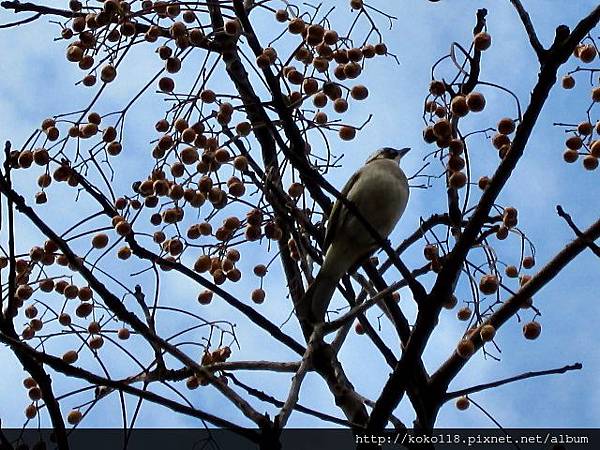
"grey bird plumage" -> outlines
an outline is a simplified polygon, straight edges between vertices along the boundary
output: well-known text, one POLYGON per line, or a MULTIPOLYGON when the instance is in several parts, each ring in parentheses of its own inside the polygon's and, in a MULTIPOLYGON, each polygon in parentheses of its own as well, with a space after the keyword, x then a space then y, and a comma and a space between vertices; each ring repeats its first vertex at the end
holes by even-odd
MULTIPOLYGON (((409 196, 409 187, 407 177, 399 166, 400 159, 408 152, 409 148, 397 149, 386 147, 379 150, 369 157, 364 166, 352 175, 340 193, 355 205, 360 213, 382 237, 387 238, 394 228, 405 210, 409 196)), ((307 290, 304 300, 304 305, 310 312, 309 321, 314 323, 323 322, 329 304, 339 281, 346 272, 378 248, 375 240, 356 216, 354 215, 338 200, 333 207, 327 225, 323 249, 325 256, 319 272, 307 290)))

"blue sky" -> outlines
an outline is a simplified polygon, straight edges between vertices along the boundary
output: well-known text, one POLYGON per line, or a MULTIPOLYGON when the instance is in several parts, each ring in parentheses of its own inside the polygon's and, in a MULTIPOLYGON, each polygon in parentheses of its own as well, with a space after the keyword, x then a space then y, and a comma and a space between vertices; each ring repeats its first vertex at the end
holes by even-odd
MULTIPOLYGON (((421 0, 386 2, 379 0, 371 3, 398 17, 391 31, 383 31, 388 48, 398 56, 399 65, 390 58, 374 60, 359 80, 370 88, 369 100, 352 106, 345 120, 358 125, 371 113, 375 114, 369 125, 350 144, 331 137, 333 153, 346 155, 341 166, 330 178, 338 188, 374 149, 382 146, 413 147, 404 165, 408 174, 416 172, 431 149, 421 141, 423 99, 430 79, 430 65, 447 52, 451 41, 469 44, 476 8, 486 6, 493 45, 484 55, 481 79, 511 88, 525 107, 537 74, 537 64, 521 25, 509 1, 444 0, 434 4, 421 0)), ((536 342, 522 339, 519 323, 514 319, 498 333, 497 342, 502 351, 500 363, 477 354, 451 386, 452 390, 529 371, 557 367, 577 361, 584 363, 582 371, 521 382, 472 396, 505 427, 592 427, 600 425, 599 356, 595 320, 599 313, 596 287, 599 261, 586 252, 534 299, 542 312, 543 335, 536 342)), ((566 165, 562 160, 564 129, 551 126, 553 122, 581 122, 589 103, 589 80, 580 74, 576 91, 553 90, 520 164, 498 203, 520 208, 520 226, 536 245, 538 267, 554 255, 573 235, 554 210, 561 203, 582 227, 597 219, 598 172, 585 172, 580 164, 566 165)), ((64 43, 51 41, 58 29, 44 20, 13 30, 0 32, 0 66, 6 68, 0 88, 0 139, 11 139, 18 147, 45 116, 79 109, 88 103, 92 91, 74 85, 81 73, 64 59, 64 43)), ((241 349, 234 348, 233 359, 296 360, 296 356, 252 326, 222 301, 203 309, 194 300, 200 288, 170 273, 162 279, 161 294, 169 302, 213 320, 225 318, 235 322, 241 349)), ((123 154, 115 161, 117 192, 128 193, 132 181, 146 174, 152 164, 142 156, 150 154, 149 141, 154 138, 153 123, 163 115, 163 101, 153 93, 143 97, 128 114, 123 154)), ((351 381, 362 395, 375 399, 390 371, 367 338, 351 334, 340 356, 351 381)), ((104 114, 119 108, 161 67, 151 45, 133 54, 96 109, 104 114)), ((551 41, 556 24, 564 23, 572 26, 597 3, 591 0, 571 1, 524 0, 543 44, 551 41)), ((0 385, 0 415, 5 425, 18 426, 23 422, 22 410, 28 403, 26 392, 21 386, 22 372, 9 351, 0 347, 0 362, 5 379, 0 385)), ((419 219, 443 210, 445 201, 444 187, 439 183, 427 190, 413 189, 407 211, 391 238, 397 243, 417 228, 419 219)), ((444 311, 425 355, 425 363, 431 371, 446 359, 464 330, 464 324, 456 320, 454 312, 444 311)), ((84 212, 95 212, 94 206, 84 201, 75 204, 73 191, 53 187, 49 198, 55 209, 41 208, 41 215, 63 230, 84 212)), ((283 323, 291 310, 279 268, 275 267, 265 280, 268 298, 257 309, 275 323, 283 323)), ((482 88, 489 104, 484 113, 467 117, 462 131, 493 127, 499 118, 514 114, 514 107, 505 94, 482 88)), ((188 397, 194 405, 241 424, 250 424, 210 388, 193 391, 188 397)), ((300 403, 339 415, 323 382, 311 373, 306 379, 300 395, 300 403)), ((196 426, 198 421, 146 404, 137 423, 142 426, 196 426)), ((256 373, 239 373, 239 378, 281 399, 285 398, 291 375, 256 373)), ((460 413, 449 403, 440 412, 438 426, 492 426, 488 419, 474 407, 460 413)), ((94 407, 85 426, 119 426, 118 398, 113 395, 94 407)), ((471 143, 476 175, 491 175, 498 158, 482 136, 471 143)), ((118 351, 104 349, 103 357, 110 355, 111 369, 116 377, 134 370, 118 351)), ((136 263, 125 266, 106 265, 131 284, 139 283, 151 290, 152 278, 148 275, 129 280, 126 274, 135 271, 136 263)), ((26 221, 19 219, 20 239, 28 245, 39 244, 40 236, 26 221)), ((166 334, 182 327, 185 321, 165 314, 159 318, 159 329, 166 334)), ((248 273, 233 292, 244 300, 259 282, 248 273)), ((346 1, 334 1, 333 23, 348 23, 346 1)), ((263 19, 256 24, 262 42, 267 42, 279 32, 263 19)), ((271 258, 258 252, 248 252, 241 257, 246 269, 271 258)), ((516 262, 519 246, 515 243, 499 246, 502 260, 516 262)), ((407 252, 404 260, 413 268, 424 264, 420 247, 407 252)), ((318 426, 315 420, 296 412, 291 417, 290 426, 318 426)), ((54 376, 59 393, 83 384, 54 376)), ((408 423, 413 419, 404 401, 396 413, 408 423)), ((82 395, 64 402, 64 411, 88 399, 82 395)), ((388 325, 381 335, 391 345, 397 341, 388 325)), ((408 314, 414 313, 409 293, 401 292, 408 314)), ((251 401, 261 411, 277 414, 272 406, 251 401)), ((89 356, 79 360, 84 367, 98 369, 89 356)), ((225 79, 214 80, 214 88, 230 89, 225 79)), ((137 342, 131 347, 146 357, 148 349, 137 342)), ((283 330, 299 337, 293 320, 283 330)), ((13 15, 1 11, 0 23, 14 20, 13 15)), ((20 185, 29 195, 34 192, 20 176, 20 185)), ((459 300, 467 296, 463 284, 458 291, 459 300)), ((572 60, 563 72, 577 65, 572 60)), ((388 281, 397 280, 398 274, 391 274, 388 281)), ((53 348, 64 350, 58 340, 53 348)), ((165 389, 156 387, 157 391, 169 395, 165 389)))

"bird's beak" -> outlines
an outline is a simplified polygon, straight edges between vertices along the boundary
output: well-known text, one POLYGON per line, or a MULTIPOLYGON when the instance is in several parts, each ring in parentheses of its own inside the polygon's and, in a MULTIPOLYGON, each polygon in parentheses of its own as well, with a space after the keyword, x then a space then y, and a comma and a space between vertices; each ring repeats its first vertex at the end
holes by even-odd
POLYGON ((403 148, 399 150, 398 151, 398 158, 401 158, 407 154, 411 149, 412 148, 403 148))

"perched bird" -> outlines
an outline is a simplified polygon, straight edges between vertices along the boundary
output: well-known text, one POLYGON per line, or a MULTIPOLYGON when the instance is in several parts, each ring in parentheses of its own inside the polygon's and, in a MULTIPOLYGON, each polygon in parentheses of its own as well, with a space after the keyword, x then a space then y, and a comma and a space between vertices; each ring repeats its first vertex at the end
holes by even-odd
MULTIPOLYGON (((387 238, 404 212, 409 196, 409 187, 407 177, 399 166, 401 158, 411 149, 407 148, 398 149, 384 147, 370 156, 363 167, 353 174, 340 193, 354 204, 360 213, 383 238, 387 238)), ((313 323, 323 322, 329 304, 339 280, 358 263, 377 249, 378 245, 373 237, 357 217, 338 200, 331 211, 326 230, 323 249, 325 255, 323 263, 316 277, 307 290, 304 299, 304 307, 310 311, 309 321, 313 323)))

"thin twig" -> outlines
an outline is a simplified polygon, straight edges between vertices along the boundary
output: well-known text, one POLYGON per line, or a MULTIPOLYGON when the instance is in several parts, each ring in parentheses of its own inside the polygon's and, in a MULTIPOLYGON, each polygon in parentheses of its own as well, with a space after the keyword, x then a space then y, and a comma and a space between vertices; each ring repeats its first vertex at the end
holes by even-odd
POLYGON ((580 362, 575 364, 567 365, 560 368, 538 371, 531 371, 515 376, 487 383, 476 385, 468 388, 446 393, 443 397, 443 402, 462 396, 467 395, 514 382, 531 378, 555 374, 563 374, 569 371, 577 370, 581 370, 583 366, 580 362))
MULTIPOLYGON (((569 214, 565 212, 561 205, 557 205, 556 207, 558 215, 564 219, 577 236, 581 238, 583 235, 581 231, 574 222, 569 214)), ((589 241, 590 242, 586 242, 588 246, 596 256, 600 257, 600 247, 593 242, 589 241)))
POLYGON ((530 43, 537 56, 539 61, 542 62, 546 59, 548 53, 539 40, 530 17, 528 13, 522 4, 520 0, 510 0, 511 4, 513 5, 517 12, 525 28, 527 34, 529 38, 530 43))

